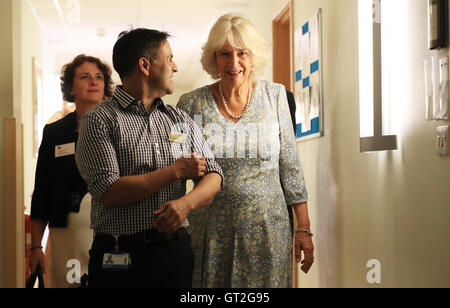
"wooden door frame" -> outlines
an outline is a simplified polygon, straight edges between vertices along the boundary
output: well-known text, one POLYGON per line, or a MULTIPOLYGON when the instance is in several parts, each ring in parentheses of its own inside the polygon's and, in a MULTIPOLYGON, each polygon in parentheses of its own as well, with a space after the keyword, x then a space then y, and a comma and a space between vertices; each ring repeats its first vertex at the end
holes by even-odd
MULTIPOLYGON (((290 72, 289 75, 289 85, 286 85, 287 90, 293 91, 294 87, 294 74, 293 76, 294 68, 294 12, 294 0, 290 0, 286 5, 275 18, 272 23, 274 45, 273 46, 273 77, 275 82, 275 75, 278 74, 276 66, 277 63, 276 58, 277 54, 275 48, 275 44, 277 35, 279 34, 278 30, 279 24, 284 24, 289 21, 289 54, 290 52, 289 61, 290 72)), ((298 265, 296 261, 295 254, 295 244, 293 239, 292 266, 292 288, 299 288, 298 281, 298 265)), ((295 212, 293 212, 294 222, 294 230, 292 230, 292 234, 294 234, 294 231, 297 225, 297 221, 296 219, 295 212)))
POLYGON ((20 288, 25 286, 25 236, 24 213, 23 174, 23 127, 15 118, 6 118, 3 123, 4 131, 4 152, 3 193, 4 215, 4 235, 5 241, 3 246, 5 251, 5 262, 4 266, 5 284, 6 288, 20 288))
POLYGON ((294 6, 293 0, 290 0, 286 5, 274 19, 272 22, 273 36, 274 43, 273 46, 273 74, 274 82, 276 77, 278 69, 276 65, 277 50, 276 49, 276 39, 279 33, 281 26, 278 25, 284 25, 289 22, 289 51, 290 55, 289 60, 289 83, 285 85, 287 90, 292 91, 294 87, 293 72, 293 46, 294 48, 293 39, 294 32, 293 29, 293 10, 294 6))

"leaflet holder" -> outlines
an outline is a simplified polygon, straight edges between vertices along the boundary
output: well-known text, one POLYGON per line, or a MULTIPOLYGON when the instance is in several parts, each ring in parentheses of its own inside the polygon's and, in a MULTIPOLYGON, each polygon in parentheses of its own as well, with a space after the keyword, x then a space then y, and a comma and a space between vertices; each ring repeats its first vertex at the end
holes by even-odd
POLYGON ((440 56, 434 55, 425 61, 425 91, 426 113, 426 119, 430 121, 433 120, 448 120, 449 98, 449 56, 440 56))

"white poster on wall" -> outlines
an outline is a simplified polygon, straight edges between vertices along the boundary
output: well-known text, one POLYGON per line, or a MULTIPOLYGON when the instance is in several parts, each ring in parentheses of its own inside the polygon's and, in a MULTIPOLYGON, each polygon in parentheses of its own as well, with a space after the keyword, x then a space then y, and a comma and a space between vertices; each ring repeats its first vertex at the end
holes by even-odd
POLYGON ((323 136, 322 99, 322 90, 321 35, 321 10, 320 10, 300 27, 296 29, 294 34, 295 62, 295 97, 297 105, 296 119, 297 123, 296 128, 296 136, 298 141, 300 141, 323 136))

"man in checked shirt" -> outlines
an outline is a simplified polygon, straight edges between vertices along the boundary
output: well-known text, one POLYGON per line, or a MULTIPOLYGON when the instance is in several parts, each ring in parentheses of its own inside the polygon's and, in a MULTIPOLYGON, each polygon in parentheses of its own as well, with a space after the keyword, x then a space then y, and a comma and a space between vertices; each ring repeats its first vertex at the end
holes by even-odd
POLYGON ((118 86, 112 98, 85 115, 81 122, 76 154, 77 165, 92 197, 91 225, 96 235, 90 252, 89 275, 89 287, 171 287, 190 288, 193 266, 193 255, 186 227, 188 226, 187 215, 192 211, 209 204, 220 190, 223 179, 222 171, 205 141, 199 128, 189 116, 178 108, 164 104, 160 97, 173 92, 173 76, 178 70, 168 41, 169 35, 160 31, 145 29, 137 29, 120 36, 113 49, 113 63, 122 80, 123 86, 118 86), (193 179, 197 184, 191 192, 185 195, 186 179, 193 179))

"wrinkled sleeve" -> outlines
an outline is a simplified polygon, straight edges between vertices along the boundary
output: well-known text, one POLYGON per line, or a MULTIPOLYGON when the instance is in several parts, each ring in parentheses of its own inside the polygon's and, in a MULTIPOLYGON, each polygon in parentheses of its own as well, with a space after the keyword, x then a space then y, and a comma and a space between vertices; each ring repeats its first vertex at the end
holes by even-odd
POLYGON ((113 145, 112 134, 114 128, 98 115, 94 113, 88 113, 82 119, 80 123, 80 129, 77 146, 76 155, 76 162, 79 170, 82 177, 88 185, 88 190, 94 199, 100 201, 105 193, 113 183, 117 181, 120 177, 120 173, 115 149, 113 145))
POLYGON ((288 205, 292 205, 309 201, 305 184, 303 171, 297 150, 297 146, 293 130, 287 98, 286 91, 284 86, 280 86, 280 90, 278 98, 278 117, 280 129, 280 179, 284 190, 286 202, 288 205))

